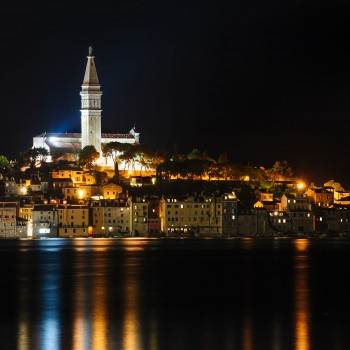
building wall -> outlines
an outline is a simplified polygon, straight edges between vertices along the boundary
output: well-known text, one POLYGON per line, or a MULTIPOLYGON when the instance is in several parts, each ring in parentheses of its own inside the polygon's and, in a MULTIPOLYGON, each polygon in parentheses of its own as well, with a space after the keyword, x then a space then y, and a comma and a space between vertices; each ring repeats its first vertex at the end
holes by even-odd
POLYGON ((238 203, 236 198, 230 198, 229 196, 225 195, 222 202, 223 209, 222 216, 222 232, 224 236, 228 237, 233 236, 237 236, 238 234, 238 203))
POLYGON ((5 238, 17 237, 16 226, 17 204, 3 204, 0 208, 0 237, 5 238))
POLYGON ((57 214, 56 210, 55 205, 34 205, 33 214, 33 238, 43 238, 58 237, 57 228, 57 214))
POLYGON ((110 235, 129 234, 131 230, 130 227, 130 210, 129 206, 106 206, 102 205, 100 206, 93 206, 91 209, 92 222, 93 230, 94 235, 110 235))
POLYGON ((161 201, 161 205, 160 216, 162 220, 162 229, 167 235, 204 236, 222 235, 222 205, 221 200, 211 197, 200 201, 193 198, 189 198, 185 200, 180 200, 173 198, 163 198, 161 201))
POLYGON ((130 211, 130 220, 131 234, 134 236, 148 236, 148 203, 145 199, 137 198, 134 199, 130 196, 129 201, 131 210, 130 211))
POLYGON ((89 215, 89 210, 87 206, 73 205, 62 205, 57 208, 57 221, 58 231, 59 237, 88 237, 89 215))
POLYGON ((116 199, 118 196, 122 191, 122 187, 118 185, 113 183, 110 183, 103 186, 102 187, 102 194, 104 199, 116 199))

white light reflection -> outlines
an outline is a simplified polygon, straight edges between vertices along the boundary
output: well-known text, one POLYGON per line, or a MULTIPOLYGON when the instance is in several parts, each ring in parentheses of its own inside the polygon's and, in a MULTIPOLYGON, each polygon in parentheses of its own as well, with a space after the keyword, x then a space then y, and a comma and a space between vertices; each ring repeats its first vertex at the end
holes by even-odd
MULTIPOLYGON (((89 344, 90 332, 91 326, 89 321, 87 318, 87 311, 85 307, 88 303, 89 286, 87 282, 85 274, 80 273, 80 271, 84 271, 86 262, 84 259, 84 254, 80 258, 74 259, 75 265, 72 267, 75 272, 75 279, 72 284, 73 288, 73 295, 72 300, 74 301, 73 308, 73 350, 87 349, 89 344)), ((75 247, 76 252, 81 252, 86 249, 75 247)), ((73 240, 75 246, 81 244, 78 240, 73 240)))
POLYGON ((41 294, 40 292, 42 308, 41 321, 39 333, 39 341, 41 344, 40 349, 60 350, 58 329, 59 331, 59 321, 60 317, 59 312, 59 299, 60 301, 59 283, 57 279, 56 271, 52 271, 50 263, 47 261, 42 261, 40 265, 42 270, 41 269, 40 276, 44 277, 40 286, 41 290, 41 294))
POLYGON ((40 337, 42 341, 42 345, 41 347, 42 349, 59 350, 61 349, 59 343, 59 331, 58 333, 59 327, 58 320, 54 319, 55 315, 51 315, 53 316, 47 318, 45 317, 44 316, 44 321, 42 327, 43 327, 42 331, 43 331, 41 336, 40 337))
POLYGON ((87 349, 89 344, 88 333, 86 330, 88 328, 86 324, 86 314, 84 305, 88 302, 87 299, 86 292, 88 289, 88 285, 85 285, 85 276, 78 272, 84 269, 85 263, 83 257, 80 259, 74 259, 75 265, 73 266, 75 279, 74 284, 74 290, 72 291, 73 297, 73 350, 87 349))
MULTIPOLYGON (((19 264, 20 274, 21 278, 18 279, 18 284, 17 288, 19 292, 18 305, 19 320, 18 333, 18 337, 17 341, 18 345, 18 350, 30 350, 30 341, 29 318, 28 307, 29 303, 28 292, 28 288, 27 279, 23 277, 29 275, 28 269, 28 265, 23 261, 19 264)), ((25 251, 25 248, 21 248, 21 251, 25 251)), ((20 258, 24 256, 23 254, 20 254, 20 258)))

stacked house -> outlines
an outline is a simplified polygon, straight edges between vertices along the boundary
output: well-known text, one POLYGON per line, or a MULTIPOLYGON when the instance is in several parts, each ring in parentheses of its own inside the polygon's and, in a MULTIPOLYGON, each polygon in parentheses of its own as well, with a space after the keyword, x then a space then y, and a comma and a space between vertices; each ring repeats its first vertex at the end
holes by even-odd
POLYGON ((250 204, 243 200, 238 189, 229 193, 191 194, 185 196, 155 195, 128 195, 121 185, 111 182, 98 183, 94 173, 75 166, 65 165, 50 172, 48 176, 41 174, 2 176, 3 194, 0 204, 0 238, 96 237, 122 237, 126 236, 157 237, 236 237, 257 236, 262 237, 277 236, 350 235, 350 213, 349 192, 329 187, 318 188, 314 186, 302 191, 288 184, 288 189, 280 198, 274 198, 273 193, 265 190, 256 190, 256 201, 250 204))

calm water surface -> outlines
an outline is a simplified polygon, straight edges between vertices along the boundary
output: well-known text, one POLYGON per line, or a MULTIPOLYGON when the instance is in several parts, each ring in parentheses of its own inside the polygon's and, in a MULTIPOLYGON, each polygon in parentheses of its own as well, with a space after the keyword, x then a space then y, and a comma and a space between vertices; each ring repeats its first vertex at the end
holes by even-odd
POLYGON ((269 350, 350 349, 350 240, 318 241, 300 239, 290 240, 238 240, 69 239, 49 239, 42 240, 0 241, 0 323, 1 349, 42 350, 68 349, 177 350, 265 349, 269 350))

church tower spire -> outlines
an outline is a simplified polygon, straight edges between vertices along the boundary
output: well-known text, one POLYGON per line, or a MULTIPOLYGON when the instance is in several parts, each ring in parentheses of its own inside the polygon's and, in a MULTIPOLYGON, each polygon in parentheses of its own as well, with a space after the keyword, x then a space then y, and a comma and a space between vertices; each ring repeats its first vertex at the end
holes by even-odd
POLYGON ((87 64, 80 94, 81 98, 81 148, 92 144, 101 155, 101 101, 102 91, 100 91, 101 86, 100 85, 97 74, 92 47, 90 45, 89 50, 89 54, 87 57, 87 64))

